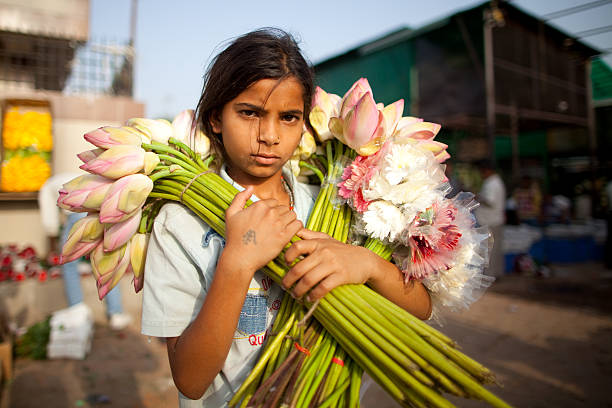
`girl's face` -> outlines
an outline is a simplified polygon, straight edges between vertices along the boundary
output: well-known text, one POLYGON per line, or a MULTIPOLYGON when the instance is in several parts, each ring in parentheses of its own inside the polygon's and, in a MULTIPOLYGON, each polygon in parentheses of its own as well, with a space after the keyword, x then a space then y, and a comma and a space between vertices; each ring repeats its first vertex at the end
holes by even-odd
POLYGON ((211 121, 214 132, 221 133, 227 161, 228 172, 233 179, 242 184, 254 184, 278 174, 282 167, 289 159, 300 141, 304 122, 304 112, 303 87, 293 76, 279 82, 275 79, 264 79, 257 81, 224 106, 221 112, 211 121))

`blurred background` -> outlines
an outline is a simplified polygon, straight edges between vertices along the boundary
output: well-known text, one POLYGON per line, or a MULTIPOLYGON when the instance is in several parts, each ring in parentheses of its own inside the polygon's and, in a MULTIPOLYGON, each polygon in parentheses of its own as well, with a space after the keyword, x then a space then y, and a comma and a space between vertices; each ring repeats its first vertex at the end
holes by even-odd
POLYGON ((86 264, 82 265, 84 300, 91 307, 96 325, 93 350, 75 361, 46 361, 46 367, 15 357, 14 344, 20 334, 66 306, 57 259, 57 236, 44 229, 38 200, 40 188, 51 176, 75 171, 80 163, 75 154, 91 148, 81 135, 102 125, 119 125, 133 117, 173 118, 179 111, 196 106, 206 65, 230 38, 262 26, 279 26, 295 35, 315 68, 317 84, 329 92, 342 95, 358 77, 368 77, 377 101, 387 104, 403 97, 407 114, 443 125, 437 140, 446 143, 452 157, 446 172, 457 189, 479 193, 483 184, 482 162, 490 163, 505 185, 502 278, 469 313, 450 318, 447 329, 506 380, 505 397, 520 406, 551 406, 546 401, 537 403, 518 392, 529 383, 534 393, 545 393, 560 406, 607 406, 612 400, 594 386, 612 379, 610 354, 612 253, 609 232, 612 209, 612 0, 473 1, 449 0, 430 2, 380 0, 374 3, 355 1, 292 3, 284 1, 228 3, 191 1, 133 0, 0 0, 0 92, 2 141, 0 151, 0 358, 3 362, 3 406, 34 406, 27 387, 42 386, 50 397, 45 406, 80 406, 110 403, 114 406, 165 406, 176 402, 162 346, 138 336, 140 298, 122 281, 125 312, 133 317, 128 331, 110 332, 86 264), (113 361, 133 364, 105 370, 108 390, 101 388, 93 373, 97 363, 113 361), (582 381, 575 372, 580 364, 567 361, 577 349, 586 352, 582 381), (544 351, 559 358, 545 362, 552 368, 533 374, 544 351), (578 321, 583 325, 580 338, 567 339, 576 327, 563 326, 578 321), (59 374, 54 379, 41 374, 52 367, 59 374), (564 338, 563 346, 550 346, 549 339, 564 338), (77 387, 65 385, 76 378, 83 383, 77 387), (484 310, 497 310, 500 314, 490 317, 484 310), (113 346, 124 354, 108 354, 113 346))

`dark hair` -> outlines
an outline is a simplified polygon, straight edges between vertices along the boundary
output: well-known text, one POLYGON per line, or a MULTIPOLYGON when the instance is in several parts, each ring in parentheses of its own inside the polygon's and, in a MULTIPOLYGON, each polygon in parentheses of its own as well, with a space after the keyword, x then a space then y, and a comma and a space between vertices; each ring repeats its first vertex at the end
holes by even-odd
POLYGON ((212 147, 219 153, 224 153, 222 142, 219 134, 215 134, 212 128, 211 121, 214 115, 219 113, 225 105, 254 83, 262 79, 278 79, 279 82, 288 77, 295 77, 303 88, 304 110, 304 119, 307 124, 314 87, 313 70, 304 57, 295 39, 289 33, 277 28, 263 28, 248 33, 237 38, 213 59, 208 68, 204 78, 203 90, 196 109, 197 122, 204 132, 210 138, 212 147))

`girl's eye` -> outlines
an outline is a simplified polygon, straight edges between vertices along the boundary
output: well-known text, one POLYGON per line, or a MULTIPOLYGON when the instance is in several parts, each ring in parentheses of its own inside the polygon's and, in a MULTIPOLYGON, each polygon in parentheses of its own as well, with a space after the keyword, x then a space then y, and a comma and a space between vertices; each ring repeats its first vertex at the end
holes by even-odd
POLYGON ((286 122, 287 122, 291 123, 296 121, 300 119, 299 118, 297 115, 293 114, 284 114, 286 115, 282 115, 281 119, 286 122))
POLYGON ((244 109, 246 110, 241 110, 240 113, 243 116, 251 118, 256 117, 258 116, 257 112, 253 110, 252 110, 244 109))

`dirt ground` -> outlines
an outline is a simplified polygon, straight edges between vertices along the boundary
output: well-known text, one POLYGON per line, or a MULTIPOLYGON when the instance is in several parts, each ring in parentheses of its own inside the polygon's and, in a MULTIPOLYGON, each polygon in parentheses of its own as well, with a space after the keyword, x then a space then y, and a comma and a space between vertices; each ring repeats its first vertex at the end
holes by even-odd
MULTIPOLYGON (((612 271, 606 271, 599 263, 572 265, 552 265, 552 277, 543 278, 509 275, 497 281, 469 311, 449 316, 441 330, 458 342, 466 353, 493 370, 503 387, 491 386, 492 391, 515 407, 612 407, 610 388, 612 381, 612 271)), ((0 408, 55 407, 177 407, 177 393, 172 382, 165 352, 165 345, 155 339, 150 340, 139 334, 137 325, 120 333, 110 331, 106 326, 96 325, 91 354, 83 361, 65 360, 43 361, 16 359, 14 377, 4 388, 0 408)), ((367 390, 362 407, 390 408, 398 405, 375 387, 367 390)), ((483 402, 451 398, 458 407, 486 407, 483 402)))

